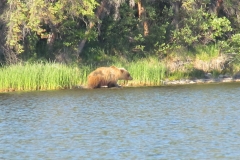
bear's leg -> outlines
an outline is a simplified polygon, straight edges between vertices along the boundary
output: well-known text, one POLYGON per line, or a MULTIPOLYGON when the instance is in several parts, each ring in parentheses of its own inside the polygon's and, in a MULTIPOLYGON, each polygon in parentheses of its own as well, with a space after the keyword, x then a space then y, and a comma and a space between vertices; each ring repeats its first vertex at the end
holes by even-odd
POLYGON ((120 88, 122 86, 120 86, 116 83, 108 83, 107 87, 108 85, 108 88, 116 87, 120 88))
POLYGON ((99 84, 94 88, 101 88, 101 85, 99 84))

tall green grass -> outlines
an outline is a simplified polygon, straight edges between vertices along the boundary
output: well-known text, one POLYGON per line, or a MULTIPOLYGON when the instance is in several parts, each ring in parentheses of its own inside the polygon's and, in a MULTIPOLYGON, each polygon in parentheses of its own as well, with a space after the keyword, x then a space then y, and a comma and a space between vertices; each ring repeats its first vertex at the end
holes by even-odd
POLYGON ((51 90, 65 88, 71 88, 77 84, 80 83, 85 83, 85 81, 81 80, 86 78, 84 77, 88 74, 84 72, 81 72, 78 67, 73 67, 62 64, 54 63, 35 63, 31 64, 27 63, 28 64, 21 64, 6 66, 0 68, 0 91, 19 90, 51 90))
POLYGON ((162 84, 162 80, 165 78, 166 68, 164 64, 159 62, 160 61, 156 58, 152 57, 150 58, 141 59, 130 62, 128 62, 124 63, 120 62, 114 65, 118 67, 125 67, 130 73, 133 78, 134 79, 128 82, 128 83, 133 85, 134 86, 153 86, 160 85, 162 84))
MULTIPOLYGON (((70 66, 64 64, 54 63, 31 63, 19 64, 7 66, 0 68, 0 92, 7 91, 18 91, 41 90, 51 90, 69 88, 79 85, 85 86, 87 83, 87 77, 90 72, 101 66, 94 65, 90 65, 70 66)), ((127 83, 133 86, 146 86, 161 85, 163 78, 164 80, 166 70, 165 65, 159 62, 157 58, 149 58, 145 59, 136 60, 131 62, 123 61, 114 62, 110 63, 105 63, 109 66, 113 65, 117 67, 123 67, 127 69, 130 73, 133 78, 133 80, 127 83)), ((125 81, 120 81, 119 84, 125 84, 125 81)))
POLYGON ((200 60, 207 61, 209 61, 213 59, 214 58, 218 57, 220 52, 219 49, 220 48, 216 45, 210 45, 206 46, 197 46, 196 49, 196 58, 200 60))

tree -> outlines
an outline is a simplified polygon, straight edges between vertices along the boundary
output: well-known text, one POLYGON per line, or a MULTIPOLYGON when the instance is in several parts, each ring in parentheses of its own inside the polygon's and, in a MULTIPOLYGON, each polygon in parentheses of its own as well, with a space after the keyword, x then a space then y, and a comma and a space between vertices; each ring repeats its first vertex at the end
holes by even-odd
POLYGON ((183 1, 180 10, 181 14, 181 18, 179 20, 179 25, 178 23, 179 29, 177 30, 173 30, 173 37, 174 43, 177 43, 184 46, 193 46, 197 44, 201 44, 206 45, 210 43, 217 42, 217 39, 223 39, 226 37, 227 33, 231 31, 232 30, 230 21, 225 17, 218 17, 218 12, 206 12, 208 4, 209 4, 208 1, 204 2, 192 1, 183 1))
POLYGON ((78 54, 80 55, 84 47, 87 40, 87 36, 89 35, 90 30, 94 27, 95 23, 99 23, 97 24, 101 23, 99 21, 101 18, 100 17, 103 13, 106 6, 107 0, 103 0, 100 4, 100 7, 99 5, 95 14, 96 18, 95 16, 96 20, 95 21, 97 22, 91 21, 90 20, 89 26, 86 32, 86 38, 83 39, 79 44, 78 50, 78 54))
POLYGON ((80 39, 86 36, 83 32, 84 30, 86 31, 87 26, 92 19, 95 19, 94 10, 98 3, 94 0, 74 0, 70 1, 66 0, 53 0, 49 1, 39 0, 32 1, 26 0, 21 1, 9 0, 8 3, 9 7, 7 20, 8 24, 8 28, 6 45, 18 54, 22 53, 26 49, 23 44, 29 42, 34 44, 27 44, 30 45, 35 49, 34 45, 42 39, 47 39, 47 44, 50 45, 56 44, 55 43, 56 38, 61 41, 63 45, 68 46, 74 47, 76 39, 80 39), (66 34, 71 36, 73 42, 69 42, 68 40, 61 40, 66 34))
POLYGON ((5 38, 4 39, 3 37, 5 37, 6 30, 6 25, 4 21, 4 17, 5 17, 4 13, 7 7, 7 0, 4 0, 0 1, 0 37, 1 37, 0 40, 0 63, 2 63, 3 58, 4 60, 4 55, 10 58, 12 56, 9 54, 5 54, 4 48, 5 42, 5 38))
POLYGON ((6 44, 4 48, 9 49, 11 55, 34 57, 37 59, 43 57, 47 59, 54 58, 61 53, 68 53, 76 57, 81 56, 85 56, 90 57, 102 50, 108 54, 122 55, 127 53, 127 56, 136 55, 140 56, 148 54, 161 54, 166 48, 183 47, 194 47, 198 45, 209 45, 223 41, 229 42, 229 45, 240 45, 235 41, 239 37, 240 25, 240 9, 238 0, 110 0, 112 1, 104 0, 36 0, 35 1, 25 0, 18 1, 12 0, 5 0, 0 2, 0 6, 5 3, 5 10, 0 10, 0 12, 8 11, 1 15, 0 23, 3 33, 6 38, 6 44), (1 21, 5 17, 5 21, 1 21))

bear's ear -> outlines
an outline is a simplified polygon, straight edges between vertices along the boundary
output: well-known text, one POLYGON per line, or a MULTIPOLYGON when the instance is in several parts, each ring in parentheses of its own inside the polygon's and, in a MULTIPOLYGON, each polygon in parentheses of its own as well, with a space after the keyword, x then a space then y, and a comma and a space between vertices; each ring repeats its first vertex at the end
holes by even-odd
POLYGON ((125 70, 121 68, 120 69, 120 70, 122 74, 125 70))

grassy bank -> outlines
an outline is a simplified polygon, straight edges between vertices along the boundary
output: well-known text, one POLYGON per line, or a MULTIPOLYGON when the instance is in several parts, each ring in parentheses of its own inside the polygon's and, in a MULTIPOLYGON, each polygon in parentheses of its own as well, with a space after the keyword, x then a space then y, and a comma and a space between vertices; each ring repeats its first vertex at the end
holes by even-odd
MULTIPOLYGON (((96 65, 82 65, 77 67, 69 66, 64 64, 54 63, 27 63, 25 64, 21 64, 6 66, 0 68, 0 92, 15 91, 43 90, 51 90, 60 89, 71 88, 78 85, 86 86, 87 75, 93 70, 100 66, 96 65)), ((143 60, 133 61, 128 63, 124 62, 109 63, 107 66, 114 65, 118 67, 125 67, 131 74, 134 79, 130 84, 135 86, 144 85, 160 85, 163 78, 164 78, 166 69, 164 65, 158 62, 157 59, 145 59, 143 60)), ((125 81, 118 82, 123 85, 127 85, 125 81)))
POLYGON ((162 80, 165 78, 166 72, 166 67, 164 63, 159 62, 157 58, 146 58, 148 59, 143 59, 135 61, 129 62, 131 63, 120 64, 117 66, 124 66, 131 74, 133 78, 133 80, 128 82, 130 84, 128 85, 137 86, 153 86, 160 85, 162 84, 162 80))
POLYGON ((23 91, 34 90, 50 90, 66 88, 71 88, 84 78, 80 78, 84 76, 85 72, 81 72, 78 68, 74 67, 70 67, 62 64, 52 63, 35 63, 33 64, 20 64, 8 66, 3 66, 5 67, 0 68, 0 91, 4 92, 5 91, 20 91, 25 90, 23 91))
POLYGON ((156 86, 161 85, 163 80, 173 80, 197 78, 203 77, 205 73, 212 73, 214 77, 223 73, 223 69, 226 70, 223 65, 228 59, 224 56, 220 55, 216 48, 210 48, 204 49, 200 48, 195 52, 196 54, 189 53, 184 50, 180 50, 172 54, 168 54, 168 56, 160 59, 156 57, 139 58, 131 61, 127 60, 122 57, 112 57, 104 56, 107 58, 102 57, 102 62, 97 64, 95 63, 88 62, 88 65, 80 64, 74 66, 51 62, 45 63, 28 63, 5 66, 0 68, 0 92, 15 91, 44 90, 50 90, 70 88, 81 85, 86 87, 87 77, 90 72, 101 66, 109 66, 113 65, 117 67, 124 67, 129 71, 133 78, 133 80, 128 82, 122 81, 117 82, 121 85, 138 86, 156 86), (211 54, 210 54, 206 51, 211 51, 211 54))

